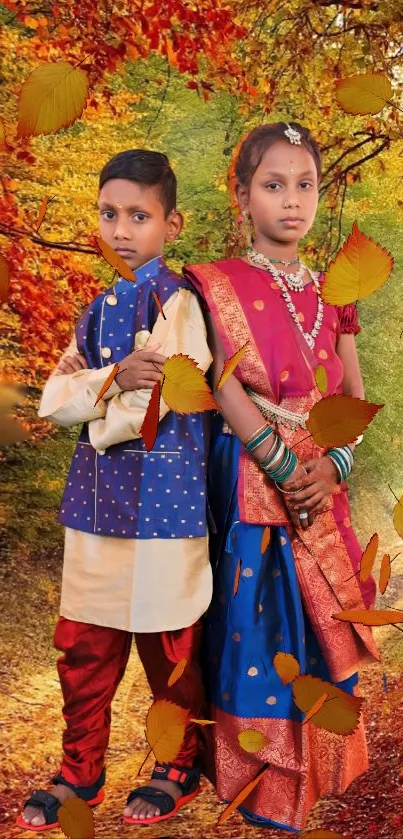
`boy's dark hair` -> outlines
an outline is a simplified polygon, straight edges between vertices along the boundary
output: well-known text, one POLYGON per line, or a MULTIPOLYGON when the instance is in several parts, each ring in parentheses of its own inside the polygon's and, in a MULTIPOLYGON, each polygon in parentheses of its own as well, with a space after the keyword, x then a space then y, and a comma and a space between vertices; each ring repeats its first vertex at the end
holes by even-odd
POLYGON ((106 163, 99 176, 99 191, 108 180, 118 178, 125 179, 144 186, 159 186, 160 201, 164 209, 166 219, 172 210, 176 208, 177 192, 177 182, 176 177, 170 165, 168 157, 162 153, 141 149, 133 149, 119 153, 106 163))
MULTIPOLYGON (((260 164, 264 154, 274 143, 280 140, 288 141, 284 134, 287 128, 287 123, 280 122, 260 126, 251 131, 242 144, 235 166, 235 173, 236 181, 241 185, 249 188, 253 175, 260 164)), ((321 176, 321 153, 318 145, 311 135, 309 130, 295 122, 290 122, 290 126, 301 134, 301 143, 311 154, 314 159, 319 181, 321 176)))

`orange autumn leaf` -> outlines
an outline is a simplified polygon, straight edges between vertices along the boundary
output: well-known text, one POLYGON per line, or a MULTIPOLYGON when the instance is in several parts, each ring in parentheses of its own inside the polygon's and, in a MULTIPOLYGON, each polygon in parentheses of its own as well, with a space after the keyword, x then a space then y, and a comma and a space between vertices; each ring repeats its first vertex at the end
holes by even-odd
POLYGON ((88 77, 85 71, 78 67, 74 67, 66 61, 59 61, 55 63, 46 63, 41 65, 33 70, 21 87, 19 105, 19 115, 17 137, 45 135, 57 132, 61 127, 66 128, 76 121, 82 114, 87 100, 89 86, 88 77))
POLYGON ((235 574, 233 592, 233 596, 236 596, 238 592, 240 579, 242 563, 242 560, 240 559, 237 565, 237 566, 235 574))
POLYGON ((374 533, 370 539, 362 555, 360 563, 360 572, 359 574, 361 582, 366 582, 370 575, 374 564, 379 544, 379 538, 377 533, 374 533))
POLYGON ((237 366, 239 362, 245 353, 249 341, 247 341, 233 356, 225 361, 221 375, 216 388, 217 392, 220 389, 228 378, 233 372, 237 366))
POLYGON ((136 282, 136 277, 133 271, 121 256, 113 250, 113 248, 104 241, 101 237, 98 236, 93 238, 100 253, 103 257, 114 269, 118 271, 119 275, 125 279, 132 282, 136 282))
POLYGON ((389 554, 385 554, 382 559, 381 564, 379 580, 379 589, 382 595, 384 594, 388 585, 391 575, 391 562, 389 554))
POLYGON ((319 391, 322 393, 326 393, 328 386, 328 382, 326 370, 323 365, 319 365, 316 367, 314 375, 315 381, 319 391))
POLYGON ((95 407, 111 385, 119 371, 119 363, 116 363, 101 388, 97 396, 94 406, 95 407))
POLYGON ((319 829, 315 829, 304 832, 301 835, 301 839, 346 839, 343 835, 337 832, 320 828, 319 829))
POLYGON ((401 538, 403 538, 403 495, 397 502, 394 508, 393 513, 393 523, 396 531, 401 538))
POLYGON ((290 684, 300 673, 300 667, 298 662, 292 654, 278 652, 274 657, 273 662, 275 669, 283 684, 290 684))
POLYGON ((217 821, 217 826, 223 824, 247 797, 259 782, 263 774, 266 770, 267 766, 265 765, 260 771, 257 776, 244 787, 236 797, 225 809, 217 821))
POLYGON ((342 446, 352 442, 365 430, 376 414, 384 406, 365 401, 357 397, 342 395, 331 395, 320 400, 312 407, 306 425, 317 445, 324 447, 333 447, 342 446))
POLYGON ((148 711, 146 725, 146 734, 147 740, 153 752, 157 762, 170 763, 174 762, 179 752, 183 742, 185 732, 185 728, 188 717, 188 711, 168 700, 162 699, 154 702, 148 711))
POLYGON ((175 666, 168 680, 167 686, 170 687, 176 683, 182 676, 187 665, 187 658, 182 658, 175 666))
POLYGON ((177 56, 174 49, 172 40, 170 37, 166 37, 166 47, 167 57, 168 61, 171 66, 177 67, 178 61, 177 56))
POLYGON ((150 400, 144 418, 142 425, 140 429, 140 433, 147 451, 151 451, 154 445, 158 431, 160 402, 161 392, 161 382, 157 381, 153 387, 150 400))
POLYGON ((392 271, 394 262, 393 257, 387 250, 360 231, 358 225, 354 222, 352 232, 330 265, 325 277, 322 289, 322 295, 324 300, 332 305, 341 306, 369 296, 377 290, 386 282, 392 271))
POLYGON ((268 741, 264 734, 255 729, 246 729, 238 733, 238 742, 243 750, 250 753, 255 753, 261 750, 265 746, 267 745, 268 741))
POLYGON ((392 95, 392 89, 391 82, 385 74, 380 72, 368 72, 336 80, 336 96, 337 100, 344 111, 350 114, 371 114, 375 115, 383 109, 390 99, 392 95))
POLYGON ((157 306, 164 320, 166 320, 166 317, 160 300, 157 293, 153 289, 152 294, 153 296, 157 306))
POLYGON ((7 262, 4 256, 0 252, 0 303, 5 302, 7 299, 9 284, 10 270, 7 262))
POLYGON ((267 526, 264 530, 261 542, 261 553, 264 554, 268 547, 270 543, 271 537, 271 528, 267 526))
POLYGON ((4 123, 2 119, 0 119, 0 151, 7 150, 6 136, 4 123))
POLYGON ((188 414, 202 412, 206 410, 219 410, 219 407, 215 401, 202 370, 198 368, 197 363, 187 355, 179 354, 172 356, 165 361, 162 370, 164 377, 162 388, 162 397, 170 409, 182 414, 188 414))
POLYGON ((71 839, 94 839, 95 833, 93 811, 86 801, 78 797, 66 799, 57 812, 57 818, 61 829, 65 835, 71 839))
POLYGON ((368 626, 378 626, 391 625, 399 623, 403 623, 403 612, 399 610, 385 610, 365 609, 361 610, 358 609, 339 612, 332 615, 333 619, 360 624, 368 626))
POLYGON ((190 722, 192 722, 201 726, 213 725, 216 724, 216 721, 199 719, 190 718, 190 722))
POLYGON ((37 232, 38 232, 46 214, 48 205, 52 200, 54 200, 55 195, 51 198, 48 198, 46 195, 42 200, 39 212, 36 228, 37 232))
POLYGON ((301 675, 296 677, 292 684, 294 702, 301 711, 308 714, 325 692, 329 696, 326 700, 311 718, 311 723, 330 732, 342 735, 349 735, 357 728, 363 699, 350 694, 320 678, 309 675, 301 675))
POLYGON ((302 724, 304 724, 310 720, 314 717, 316 713, 320 710, 328 698, 329 694, 325 691, 313 705, 306 715, 304 719, 302 724))

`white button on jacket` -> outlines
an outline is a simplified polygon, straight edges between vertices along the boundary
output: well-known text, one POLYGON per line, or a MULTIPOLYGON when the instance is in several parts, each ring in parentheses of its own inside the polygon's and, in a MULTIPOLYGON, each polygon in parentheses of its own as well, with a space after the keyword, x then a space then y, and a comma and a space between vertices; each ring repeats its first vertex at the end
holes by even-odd
POLYGON ((111 349, 109 347, 105 347, 101 349, 101 355, 102 357, 107 359, 111 357, 112 353, 111 349))
POLYGON ((106 303, 111 306, 116 306, 118 301, 116 296, 114 295, 108 295, 106 298, 106 303))

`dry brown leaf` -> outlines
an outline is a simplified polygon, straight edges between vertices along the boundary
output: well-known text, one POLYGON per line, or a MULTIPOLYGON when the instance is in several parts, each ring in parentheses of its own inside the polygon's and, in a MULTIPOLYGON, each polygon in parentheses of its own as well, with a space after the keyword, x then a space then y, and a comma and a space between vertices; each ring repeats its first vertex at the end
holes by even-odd
POLYGON ((45 196, 42 200, 39 212, 36 228, 37 232, 39 232, 39 230, 46 214, 48 205, 54 198, 55 196, 51 198, 45 196))
POLYGON ((119 371, 119 363, 116 363, 101 388, 97 396, 94 406, 95 407, 111 385, 119 371))
POLYGON ((270 543, 271 537, 271 528, 267 526, 264 530, 263 533, 261 543, 261 554, 264 554, 268 547, 270 543))
POLYGON ((389 554, 385 554, 382 559, 381 564, 379 580, 379 589, 382 595, 384 594, 388 585, 391 575, 391 560, 389 554))
POLYGON ((163 310, 163 308, 160 300, 157 293, 153 289, 152 294, 153 296, 157 306, 164 320, 166 320, 167 319, 163 310))
POLYGON ((4 256, 0 252, 0 303, 6 302, 8 294, 9 285, 10 271, 8 264, 4 256))
POLYGON ((95 833, 93 812, 88 803, 79 797, 66 799, 57 812, 57 816, 60 827, 64 834, 71 839, 94 839, 95 833))
POLYGON ((120 255, 114 251, 112 247, 102 239, 103 238, 98 236, 93 238, 100 253, 109 265, 118 271, 119 275, 125 279, 132 282, 136 282, 136 276, 130 267, 120 255))
POLYGON ((249 343, 248 340, 233 356, 225 361, 221 375, 216 388, 217 392, 223 385, 228 378, 233 372, 239 363, 244 354, 249 343))
POLYGON ((356 397, 341 395, 331 395, 320 400, 312 407, 306 425, 316 444, 323 447, 334 447, 346 445, 354 441, 366 428, 383 405, 370 403, 356 397))
POLYGON ((236 596, 237 592, 238 592, 240 579, 242 563, 242 562, 241 558, 238 562, 235 574, 233 592, 233 596, 236 596))
POLYGON ((241 747, 245 752, 254 753, 260 751, 263 747, 267 745, 268 741, 264 734, 255 729, 246 729, 238 734, 238 740, 241 747))
POLYGON ((266 770, 267 766, 265 765, 255 778, 244 787, 236 797, 225 809, 219 818, 216 826, 223 824, 247 797, 259 782, 262 776, 266 770))
POLYGON ((374 533, 371 537, 362 555, 360 563, 360 582, 366 582, 370 575, 375 561, 379 543, 379 538, 377 533, 374 533))
POLYGON ((368 626, 382 626, 403 623, 403 612, 399 610, 384 610, 364 609, 362 610, 357 609, 353 610, 348 610, 333 614, 331 618, 347 622, 356 623, 368 626))
POLYGON ((158 431, 160 406, 161 390, 161 382, 157 381, 153 387, 150 400, 140 429, 140 433, 147 451, 151 451, 154 445, 158 431))
POLYGON ((273 662, 275 669, 283 684, 290 684, 300 673, 300 667, 298 662, 292 654, 279 652, 274 656, 273 662))
POLYGON ((324 692, 314 704, 311 708, 307 713, 304 719, 302 724, 304 724, 310 720, 311 720, 314 715, 320 710, 328 698, 328 693, 324 692))
POLYGON ((176 683, 182 676, 187 665, 187 658, 182 658, 175 666, 168 680, 167 686, 170 687, 176 683))
POLYGON ((300 710, 307 714, 323 695, 325 693, 329 694, 327 699, 311 720, 313 724, 328 731, 343 735, 350 735, 358 725, 361 707, 364 700, 350 694, 319 678, 308 675, 299 675, 293 682, 292 687, 294 702, 300 710))
POLYGON ((169 763, 174 762, 179 752, 183 742, 185 732, 185 728, 188 717, 188 711, 168 700, 163 699, 154 701, 147 714, 146 731, 147 740, 158 762, 169 763))
POLYGON ((396 531, 401 538, 403 538, 403 497, 402 495, 396 504, 393 511, 393 523, 396 531))

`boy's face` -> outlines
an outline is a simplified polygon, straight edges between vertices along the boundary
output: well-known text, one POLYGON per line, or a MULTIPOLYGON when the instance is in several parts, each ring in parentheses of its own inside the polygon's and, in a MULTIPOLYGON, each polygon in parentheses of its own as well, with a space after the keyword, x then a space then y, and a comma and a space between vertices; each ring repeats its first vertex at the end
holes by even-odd
POLYGON ((118 178, 107 181, 99 192, 98 202, 100 214, 99 228, 101 236, 124 260, 134 270, 150 260, 162 254, 166 242, 172 242, 179 234, 183 225, 182 215, 174 209, 165 219, 165 212, 161 203, 158 186, 144 186, 125 179, 118 178))

